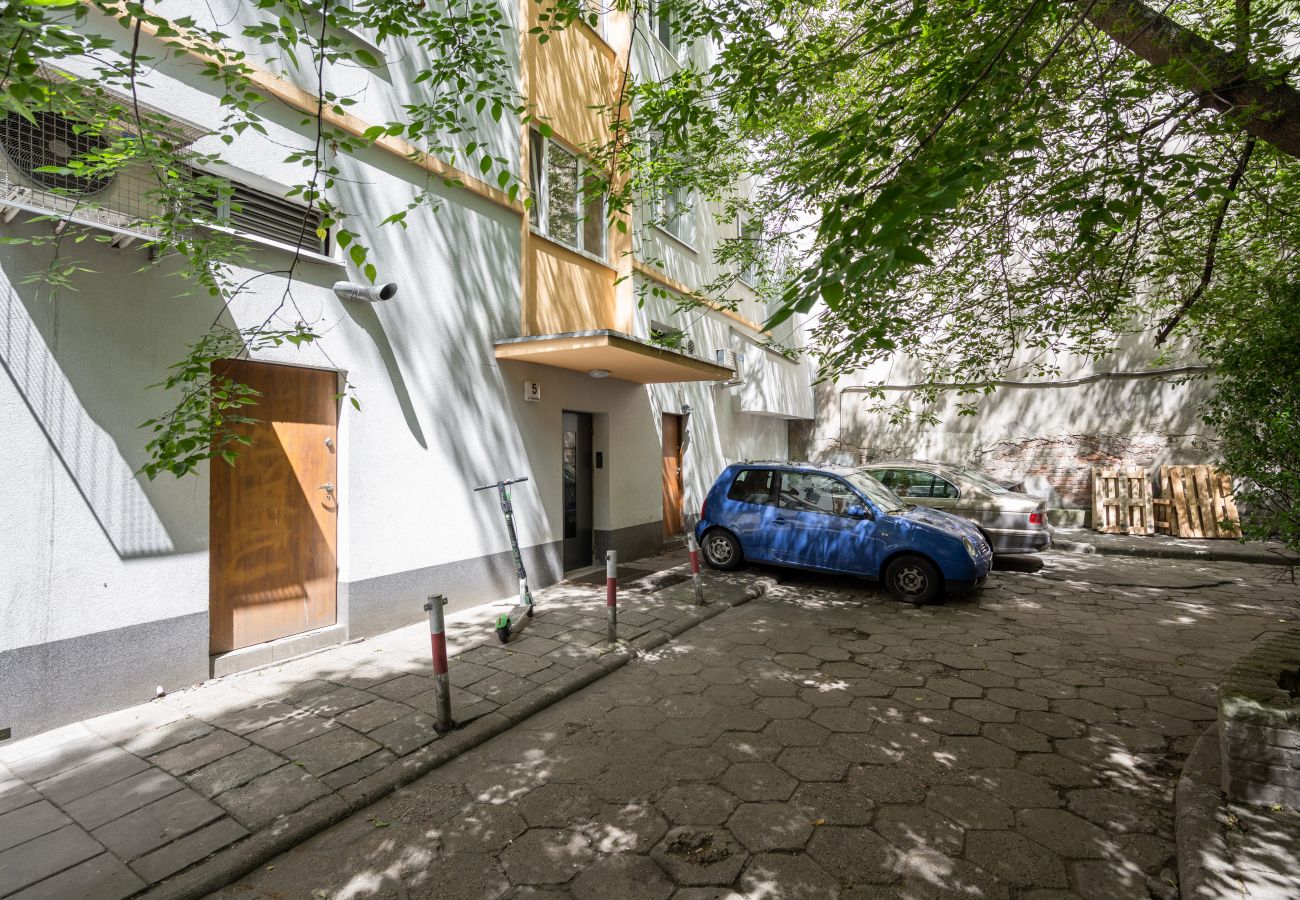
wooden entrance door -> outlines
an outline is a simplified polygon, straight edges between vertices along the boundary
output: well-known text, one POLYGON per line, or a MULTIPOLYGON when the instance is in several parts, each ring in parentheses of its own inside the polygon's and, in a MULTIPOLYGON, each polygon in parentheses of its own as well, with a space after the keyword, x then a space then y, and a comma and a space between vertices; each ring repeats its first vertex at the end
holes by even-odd
POLYGON ((682 416, 663 413, 662 422, 663 519, 664 536, 668 537, 682 533, 683 524, 682 448, 681 444, 682 428, 682 416))
POLYGON ((237 426, 237 432, 253 441, 241 447, 235 465, 212 461, 210 485, 210 651, 217 654, 336 623, 337 407, 336 372, 229 359, 214 364, 213 370, 257 390, 262 395, 246 414, 259 421, 237 426))

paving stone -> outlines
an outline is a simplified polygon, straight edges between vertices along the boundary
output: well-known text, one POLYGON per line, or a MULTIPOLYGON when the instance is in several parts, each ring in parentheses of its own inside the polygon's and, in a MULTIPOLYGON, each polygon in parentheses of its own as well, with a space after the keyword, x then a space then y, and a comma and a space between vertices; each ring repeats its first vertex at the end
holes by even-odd
POLYGON ((508 704, 534 689, 534 685, 522 678, 507 672, 498 671, 497 673, 473 684, 474 692, 485 698, 501 705, 508 704))
POLYGON ((346 786, 356 783, 362 779, 378 772, 397 759, 396 755, 387 750, 380 750, 359 760, 325 775, 321 777, 322 783, 332 790, 337 791, 346 786))
POLYGON ((793 851, 802 849, 812 834, 813 827, 810 820, 797 808, 790 803, 742 803, 726 822, 726 827, 739 842, 752 852, 783 850, 793 851))
POLYGON ((817 826, 807 846, 807 854, 827 873, 849 886, 865 882, 878 882, 892 877, 897 850, 868 827, 828 826, 817 826))
POLYGON ((431 716, 417 712, 369 732, 367 738, 379 743, 400 757, 412 752, 436 740, 438 735, 434 727, 435 721, 431 716))
POLYGON ((1133 794, 1100 788, 1072 790, 1068 796, 1067 806, 1071 811, 1104 829, 1109 833, 1153 833, 1158 832, 1163 816, 1149 804, 1133 794))
POLYGON ((1016 721, 1016 709, 985 699, 974 700, 970 699, 958 699, 953 701, 952 708, 957 712, 983 723, 996 722, 1010 723, 1016 721))
POLYGON ((174 775, 181 775, 199 768, 209 763, 234 753, 249 746, 249 741, 226 731, 215 731, 194 741, 181 745, 150 758, 149 762, 174 775))
POLYGON ((9 780, 0 782, 0 815, 7 813, 43 799, 39 792, 25 783, 16 779, 9 780))
POLYGON ((52 804, 45 800, 41 800, 0 816, 0 851, 4 850, 34 839, 70 824, 71 820, 52 804))
POLYGON ((338 728, 299 744, 285 751, 285 755, 311 774, 318 777, 370 755, 381 748, 378 743, 348 728, 338 728))
POLYGON ((0 744, 0 759, 14 775, 30 784, 34 784, 80 766, 104 754, 116 755, 123 752, 105 738, 91 732, 83 726, 77 725, 13 744, 0 744))
POLYGON ((910 805, 904 806, 894 805, 882 807, 877 814, 873 823, 873 829, 887 841, 905 851, 921 848, 935 850, 950 856, 958 856, 961 852, 965 833, 964 829, 946 817, 926 807, 910 805))
MULTIPOLYGON (((410 697, 430 690, 433 686, 432 678, 411 673, 372 687, 368 692, 393 701, 402 701, 410 697)), ((459 657, 451 661, 449 668, 449 680, 455 686, 464 687, 494 672, 491 668, 466 662, 459 657), (474 673, 481 673, 474 677, 474 673)))
POLYGON ((359 732, 367 733, 397 720, 414 712, 413 708, 402 703, 386 699, 379 699, 342 712, 335 717, 336 721, 359 732))
POLYGON ((26 887, 74 866, 103 852, 104 847, 77 826, 70 824, 42 836, 39 842, 39 852, 32 852, 36 845, 20 844, 0 852, 0 889, 14 891, 26 887))
POLYGON ((921 803, 925 793, 925 785, 915 777, 897 766, 859 766, 850 771, 848 778, 850 782, 861 787, 864 792, 879 804, 902 803, 921 803))
POLYGON ((1063 809, 1029 809, 1020 811, 1017 815, 1019 829, 1022 834, 1065 857, 1079 858, 1100 857, 1106 856, 1113 847, 1108 833, 1095 825, 1063 809))
POLYGON ((621 855, 598 859, 578 875, 572 886, 573 895, 580 900, 609 900, 613 898, 625 898, 629 900, 665 900, 674 892, 674 885, 657 865, 647 857, 621 855))
MULTIPOLYGON (((542 636, 532 631, 530 625, 530 632, 521 640, 511 642, 509 646, 511 656, 493 663, 497 669, 522 675, 528 673, 513 667, 517 664, 519 656, 525 656, 540 657, 566 646, 565 642, 542 636)), ((542 669, 550 663, 544 663, 542 669)))
POLYGON ((638 802, 607 803, 580 829, 588 838, 593 849, 599 853, 616 853, 635 852, 646 853, 662 839, 669 827, 663 816, 650 803, 638 802))
POLYGON ((501 856, 501 862, 510 881, 515 884, 530 885, 563 884, 573 879, 576 874, 590 865, 593 855, 588 839, 577 832, 550 828, 536 828, 526 832, 509 846, 501 856))
POLYGON ((980 733, 981 725, 979 721, 950 709, 942 710, 916 710, 911 715, 911 720, 921 726, 938 733, 948 735, 965 735, 974 736, 980 733))
POLYGON ((727 830, 713 827, 680 826, 669 830, 663 840, 652 850, 652 857, 678 886, 728 885, 735 881, 749 856, 727 830))
POLYGON ((222 809, 193 791, 183 788, 90 832, 95 838, 121 859, 129 861, 199 828, 223 815, 222 809))
POLYGON ((728 760, 710 748, 677 748, 664 755, 658 765, 659 770, 674 782, 712 781, 722 774, 730 764, 728 760))
POLYGON ((720 724, 704 719, 668 719, 656 726, 654 732, 659 738, 668 743, 677 746, 703 747, 712 744, 723 732, 723 728, 720 724))
POLYGON ((280 816, 296 811, 316 799, 329 793, 328 788, 297 766, 285 765, 246 784, 217 796, 216 802, 245 827, 255 830, 266 826, 280 816))
POLYGON ((1097 772, 1090 767, 1056 754, 1044 753, 1024 755, 1016 765, 1024 771, 1044 779, 1054 786, 1064 788, 1092 786, 1098 782, 1097 772))
POLYGON ((711 745, 712 749, 730 761, 740 762, 773 761, 784 748, 779 742, 760 732, 728 732, 723 734, 711 745))
POLYGON ((284 764, 284 759, 261 747, 249 746, 242 750, 207 765, 184 776, 185 783, 205 796, 212 797, 243 784, 284 764))
POLYGON ((474 804, 468 810, 445 822, 440 832, 440 838, 446 852, 450 854, 475 853, 495 853, 512 845, 514 841, 529 828, 522 817, 505 805, 491 804, 474 804))
POLYGON ((118 900, 131 896, 146 887, 146 883, 109 853, 100 854, 32 885, 16 894, 8 895, 9 900, 67 900, 71 898, 93 898, 97 900, 118 900))
POLYGON ((1055 853, 1015 832, 1007 831, 976 831, 967 835, 965 856, 967 860, 989 871, 1012 885, 1056 888, 1067 888, 1069 881, 1063 862, 1055 853))
POLYGON ((295 707, 278 701, 267 701, 213 716, 210 720, 213 724, 236 734, 246 734, 269 726, 293 716, 297 711, 295 707))
POLYGON ((113 748, 94 756, 82 765, 65 771, 35 784, 36 789, 49 799, 61 805, 78 799, 147 769, 149 764, 132 754, 117 748, 113 748))
POLYGON ((815 746, 825 742, 830 733, 827 729, 809 720, 781 719, 770 723, 762 730, 763 734, 785 747, 800 746, 815 746))
MULTIPOLYGON (((64 805, 64 809, 84 828, 91 830, 182 789, 184 785, 180 780, 158 769, 149 769, 64 805)), ((0 834, 5 830, 0 824, 0 834)))
POLYGON ((592 793, 584 789, 569 785, 545 784, 530 791, 515 803, 516 810, 532 826, 566 827, 586 823, 597 811, 601 805, 592 793))
POLYGON ((744 801, 777 800, 788 800, 796 786, 796 781, 783 771, 770 763, 755 762, 751 763, 733 763, 719 780, 719 786, 744 801))
POLYGON ((1017 715, 1017 722, 1041 733, 1050 738, 1069 738, 1081 736, 1086 730, 1086 726, 1077 720, 1057 713, 1037 711, 1023 711, 1017 715))
POLYGON ((849 763, 843 757, 823 748, 807 747, 792 747, 782 752, 775 761, 777 765, 801 782, 830 781, 841 781, 848 770, 849 763))
POLYGON ((708 785, 690 785, 671 788, 656 800, 654 806, 674 825, 716 825, 725 823, 739 802, 733 794, 719 788, 708 785))
POLYGON ((924 801, 925 805, 966 830, 1005 830, 1014 827, 1015 817, 1011 807, 984 791, 969 786, 944 784, 931 786, 924 801))
POLYGON ((1019 753, 1041 752, 1046 753, 1052 751, 1052 744, 1044 734, 1026 726, 1014 723, 990 723, 983 726, 981 733, 986 738, 1019 753))
POLYGON ((977 772, 965 773, 964 783, 984 790, 1014 808, 1057 807, 1063 804, 1061 797, 1048 781, 1032 774, 1014 769, 986 769, 977 772))
POLYGON ((337 722, 301 712, 294 716, 263 729, 246 734, 248 740, 274 751, 283 752, 291 747, 338 727, 337 722))
POLYGON ((178 711, 170 710, 179 717, 176 721, 127 736, 117 742, 122 748, 141 757, 149 757, 204 736, 214 730, 212 725, 195 718, 187 717, 178 711))
POLYGON ((131 868, 148 882, 155 883, 207 857, 249 833, 233 819, 223 818, 139 858, 131 863, 131 868))
POLYGON ((826 825, 869 825, 874 818, 877 802, 859 785, 848 783, 822 783, 802 783, 796 790, 789 801, 791 805, 803 813, 809 821, 826 825))

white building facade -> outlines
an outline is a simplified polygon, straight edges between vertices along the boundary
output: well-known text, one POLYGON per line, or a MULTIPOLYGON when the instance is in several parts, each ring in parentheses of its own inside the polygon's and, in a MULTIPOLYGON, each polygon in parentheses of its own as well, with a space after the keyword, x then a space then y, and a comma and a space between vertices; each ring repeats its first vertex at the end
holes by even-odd
MULTIPOLYGON (((624 560, 654 552, 689 526, 712 480, 732 460, 787 456, 787 423, 813 415, 807 366, 762 346, 771 338, 798 345, 797 325, 774 336, 763 333, 764 301, 744 283, 736 285, 735 311, 703 308, 679 315, 668 298, 636 302, 641 284, 686 292, 716 275, 710 247, 721 234, 708 209, 696 209, 689 241, 657 228, 587 228, 576 238, 494 187, 457 172, 463 186, 450 186, 402 154, 378 147, 339 157, 338 203, 355 215, 383 280, 397 285, 396 297, 376 304, 343 300, 331 288, 336 281, 365 281, 337 247, 322 246, 295 264, 291 314, 324 334, 317 343, 255 350, 235 372, 262 391, 252 445, 231 468, 217 461, 182 479, 139 477, 149 433, 139 426, 175 400, 154 386, 218 315, 234 327, 252 326, 282 309, 292 247, 253 222, 246 234, 250 287, 229 309, 175 277, 178 260, 92 241, 77 247, 88 268, 67 291, 27 279, 49 264, 50 246, 0 245, 0 463, 6 476, 0 504, 0 723, 18 737, 135 703, 207 678, 420 621, 426 596, 444 593, 454 609, 509 596, 516 586, 496 494, 473 486, 526 475, 513 493, 519 539, 533 584, 547 585, 617 549, 624 560), (374 225, 424 189, 440 198, 409 213, 406 228, 374 225), (685 351, 665 350, 649 339, 663 328, 683 331, 685 351), (336 397, 346 386, 361 407, 336 397)), ((596 137, 591 104, 605 100, 630 57, 667 50, 645 26, 633 33, 625 17, 596 30, 577 23, 542 46, 523 38, 539 8, 529 0, 511 7, 519 39, 514 65, 522 93, 554 130, 551 140, 572 155, 596 137)), ((289 148, 310 147, 311 76, 265 63, 267 136, 248 131, 222 150, 221 174, 271 210, 302 177, 300 167, 283 162, 289 148)), ((332 90, 358 99, 349 111, 361 125, 390 122, 420 89, 402 78, 415 49, 355 35, 383 65, 328 72, 332 90)), ((193 128, 199 148, 224 114, 215 87, 193 74, 201 59, 176 56, 146 75, 147 103, 193 128)), ((530 166, 538 141, 507 115, 479 135, 539 194, 530 166)), ((15 235, 46 235, 57 225, 20 210, 1 228, 15 235)), ((228 0, 203 6, 218 21, 251 16, 248 5, 228 0)), ((130 32, 92 17, 91 25, 129 47, 130 32)), ((180 1, 157 4, 160 14, 200 14, 180 1)), ((3 203, 24 180, 10 160, 3 203)))

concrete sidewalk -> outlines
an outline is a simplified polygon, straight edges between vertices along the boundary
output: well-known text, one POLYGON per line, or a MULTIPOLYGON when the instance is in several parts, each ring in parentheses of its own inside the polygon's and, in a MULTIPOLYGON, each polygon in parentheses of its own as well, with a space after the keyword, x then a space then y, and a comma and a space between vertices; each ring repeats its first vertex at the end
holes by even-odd
POLYGON ((705 576, 709 607, 695 607, 691 582, 683 581, 685 554, 680 552, 624 565, 617 646, 607 644, 603 583, 565 582, 537 593, 537 617, 507 646, 496 641, 491 617, 509 604, 493 604, 449 617, 453 714, 462 727, 440 738, 433 728, 435 706, 427 625, 423 623, 181 691, 156 701, 0 746, 0 898, 127 897, 147 890, 150 896, 198 897, 529 716, 613 671, 642 652, 762 592, 764 579, 754 574, 705 576))
POLYGON ((1179 538, 1162 534, 1146 536, 1105 534, 1083 528, 1056 528, 1053 540, 1053 548, 1062 551, 1149 558, 1190 559, 1208 561, 1295 565, 1300 564, 1300 556, 1280 542, 1220 540, 1179 538))

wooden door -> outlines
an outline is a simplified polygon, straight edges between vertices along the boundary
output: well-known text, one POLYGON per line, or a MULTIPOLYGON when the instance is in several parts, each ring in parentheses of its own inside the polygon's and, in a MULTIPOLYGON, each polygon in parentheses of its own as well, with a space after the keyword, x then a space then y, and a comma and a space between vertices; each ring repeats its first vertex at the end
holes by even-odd
POLYGON ((214 655, 336 623, 337 407, 336 372, 228 359, 214 364, 213 369, 257 390, 262 396, 245 414, 259 421, 237 426, 238 433, 252 440, 251 445, 241 446, 235 465, 212 461, 210 485, 210 650, 214 655))
POLYGON ((663 521, 664 527, 664 536, 669 537, 683 532, 683 514, 682 460, 681 447, 682 417, 674 414, 663 414, 662 421, 663 521))

